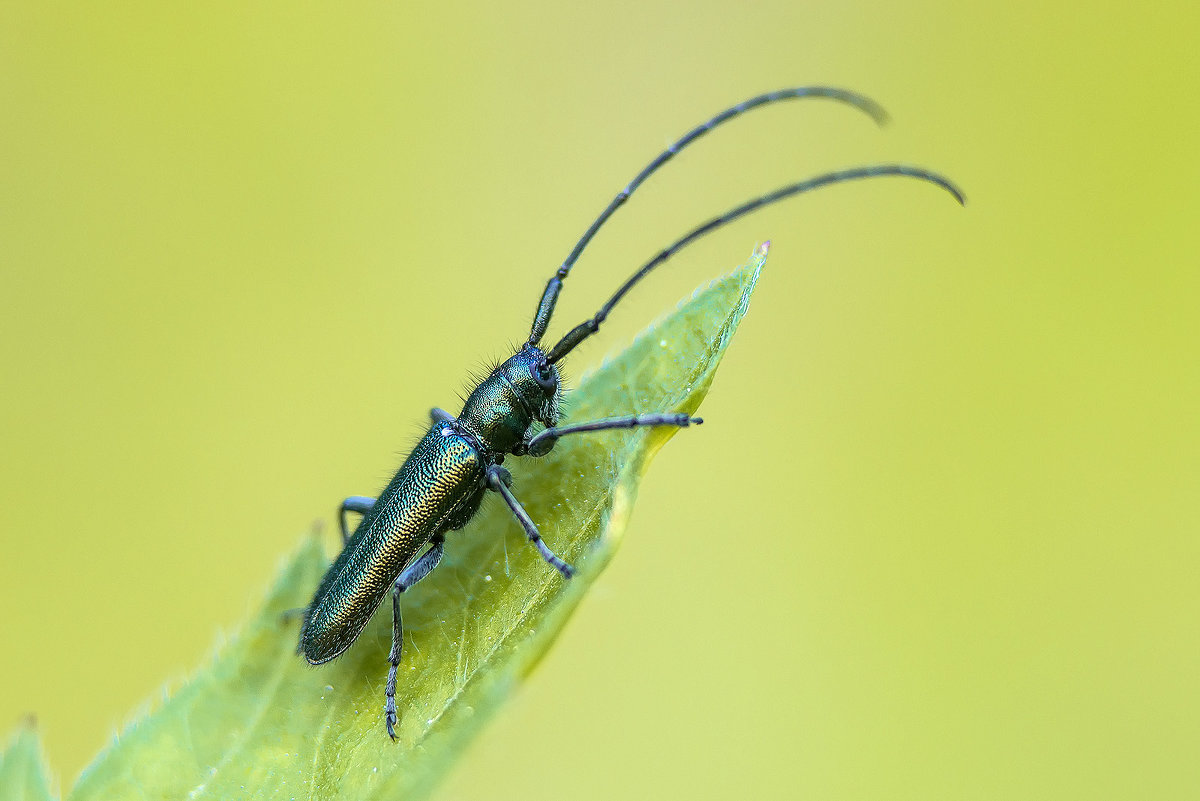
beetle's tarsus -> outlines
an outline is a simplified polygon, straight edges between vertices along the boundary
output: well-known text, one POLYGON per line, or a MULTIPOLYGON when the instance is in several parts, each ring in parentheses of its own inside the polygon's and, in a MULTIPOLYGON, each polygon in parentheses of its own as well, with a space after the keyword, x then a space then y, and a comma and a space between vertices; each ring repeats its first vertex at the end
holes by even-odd
POLYGON ((395 704, 393 697, 388 697, 387 704, 385 711, 385 719, 387 731, 389 736, 393 742, 397 742, 398 738, 395 732, 395 725, 397 721, 397 716, 395 704))

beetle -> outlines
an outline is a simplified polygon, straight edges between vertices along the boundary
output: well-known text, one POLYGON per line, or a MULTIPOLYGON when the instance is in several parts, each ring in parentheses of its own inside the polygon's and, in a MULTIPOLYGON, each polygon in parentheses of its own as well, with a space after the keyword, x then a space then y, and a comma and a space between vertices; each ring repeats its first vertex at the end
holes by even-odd
POLYGON ((830 87, 812 86, 785 89, 753 97, 725 110, 686 133, 644 167, 591 224, 547 283, 535 312, 529 340, 474 387, 457 417, 437 407, 431 411, 431 426, 378 497, 351 496, 337 509, 344 547, 322 578, 310 604, 304 610, 297 651, 313 666, 335 659, 351 646, 390 590, 392 597, 393 631, 385 693, 385 721, 388 735, 396 741, 396 678, 404 644, 399 596, 435 569, 442 557, 447 533, 464 527, 479 510, 485 492, 495 492, 502 498, 544 560, 567 580, 575 571, 542 540, 536 525, 512 491, 512 476, 502 465, 506 456, 546 456, 562 436, 614 429, 659 426, 685 427, 703 422, 701 418, 667 412, 618 416, 560 426, 561 383, 557 364, 581 343, 597 332, 615 306, 645 276, 691 242, 755 210, 796 194, 843 181, 891 175, 913 178, 936 185, 964 204, 964 194, 949 180, 933 172, 901 164, 881 164, 832 172, 785 186, 744 203, 696 227, 659 252, 630 276, 595 314, 570 330, 548 350, 541 345, 566 277, 598 230, 646 179, 681 150, 717 126, 752 109, 789 99, 822 98, 844 103, 883 123, 887 117, 877 103, 857 93, 830 87), (348 531, 346 513, 363 515, 353 533, 348 531))

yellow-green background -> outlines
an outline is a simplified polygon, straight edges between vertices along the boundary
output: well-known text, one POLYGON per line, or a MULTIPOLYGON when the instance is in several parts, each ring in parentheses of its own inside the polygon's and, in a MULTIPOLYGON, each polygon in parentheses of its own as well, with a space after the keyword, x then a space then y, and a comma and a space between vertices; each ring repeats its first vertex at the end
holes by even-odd
POLYGON ((567 285, 556 331, 580 320, 627 272, 688 226, 755 193, 830 167, 903 159, 945 171, 969 192, 966 211, 929 188, 893 180, 831 189, 763 212, 687 250, 616 313, 607 335, 570 361, 575 375, 697 284, 743 261, 757 240, 775 241, 767 273, 704 410, 708 425, 675 438, 650 471, 624 548, 539 670, 452 772, 440 798, 1183 798, 1200 792, 1200 423, 1198 235, 1200 19, 1192 4, 924 2, 480 4, 4 3, 0 15, 0 725, 33 711, 65 785, 135 707, 199 663, 259 596, 283 554, 343 496, 378 489, 434 404, 453 406, 469 372, 524 337, 538 292, 588 221, 656 150, 707 114, 755 92, 798 83, 835 83, 874 95, 896 118, 882 133, 854 113, 816 100, 762 111, 713 135, 651 182, 596 241, 567 285))

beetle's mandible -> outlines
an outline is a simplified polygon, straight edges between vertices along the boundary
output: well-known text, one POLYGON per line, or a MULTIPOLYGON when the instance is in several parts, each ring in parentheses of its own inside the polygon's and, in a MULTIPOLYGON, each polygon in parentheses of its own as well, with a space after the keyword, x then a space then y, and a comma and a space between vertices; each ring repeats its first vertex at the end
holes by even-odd
POLYGON ((545 561, 567 579, 574 569, 553 553, 511 489, 511 474, 501 466, 506 455, 537 457, 546 455, 561 436, 637 426, 686 426, 703 422, 699 418, 668 412, 619 416, 559 426, 560 378, 556 364, 598 329, 628 291, 655 268, 697 238, 759 208, 815 188, 856 179, 892 175, 910 177, 939 186, 964 204, 963 195, 948 179, 926 170, 901 164, 883 164, 835 171, 794 183, 744 203, 696 227, 659 252, 628 278, 595 314, 566 333, 552 348, 540 346, 562 287, 576 261, 601 226, 647 178, 682 149, 717 126, 749 110, 787 99, 824 98, 846 104, 882 123, 887 117, 876 103, 856 93, 829 87, 798 87, 762 94, 727 109, 685 134, 648 164, 609 204, 592 223, 551 278, 537 306, 528 342, 473 389, 457 417, 437 408, 431 411, 432 425, 377 499, 355 495, 342 502, 339 514, 344 547, 323 578, 304 614, 297 650, 314 666, 330 661, 350 647, 390 590, 393 609, 393 635, 386 686, 385 721, 389 736, 396 740, 396 679, 403 643, 399 596, 434 569, 442 557, 446 533, 464 527, 479 509, 485 492, 499 493, 545 561), (363 515, 352 535, 346 527, 347 511, 363 515))

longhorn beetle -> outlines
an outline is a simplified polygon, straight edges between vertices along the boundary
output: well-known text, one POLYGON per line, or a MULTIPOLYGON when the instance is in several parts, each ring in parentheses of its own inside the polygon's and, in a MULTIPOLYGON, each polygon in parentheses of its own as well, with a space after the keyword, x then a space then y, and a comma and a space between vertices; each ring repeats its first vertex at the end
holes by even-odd
POLYGON ((829 87, 797 87, 759 95, 727 109, 685 134, 648 164, 609 204, 588 228, 549 281, 537 306, 528 341, 473 389, 457 417, 437 408, 431 410, 431 427, 377 499, 355 496, 344 499, 338 512, 344 547, 324 576, 303 615, 298 650, 314 666, 330 661, 350 647, 390 590, 392 595, 393 631, 386 688, 385 720, 389 736, 395 741, 396 706, 394 697, 403 641, 399 596, 439 565, 447 532, 462 528, 477 513, 486 490, 499 494, 546 562, 569 580, 574 569, 553 553, 511 489, 512 475, 501 465, 506 455, 544 457, 561 437, 588 432, 648 426, 687 426, 703 422, 700 418, 669 412, 617 416, 559 426, 560 380, 557 364, 598 329, 621 299, 650 272, 694 240, 766 205, 823 186, 856 179, 892 175, 903 176, 935 184, 965 204, 963 195, 947 178, 919 168, 898 164, 883 164, 835 171, 785 186, 746 202, 692 229, 653 257, 624 282, 596 314, 573 328, 548 350, 540 346, 566 277, 596 232, 649 176, 691 143, 719 125, 752 109, 788 99, 816 97, 848 104, 883 124, 887 116, 875 102, 856 93, 829 87), (346 512, 363 515, 352 535, 347 531, 346 512), (534 434, 535 422, 545 427, 534 434))

